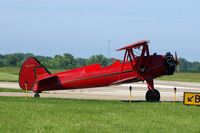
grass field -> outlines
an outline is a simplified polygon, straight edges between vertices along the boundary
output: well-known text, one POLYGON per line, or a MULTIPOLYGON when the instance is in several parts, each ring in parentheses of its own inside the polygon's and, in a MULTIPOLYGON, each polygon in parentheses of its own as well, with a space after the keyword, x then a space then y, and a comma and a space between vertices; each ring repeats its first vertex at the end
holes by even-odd
POLYGON ((200 131, 199 121, 200 119, 200 111, 199 107, 193 106, 186 106, 181 103, 174 104, 169 102, 159 103, 154 103, 138 102, 130 103, 119 101, 108 101, 86 100, 79 100, 57 99, 34 99, 30 98, 26 101, 25 98, 5 97, 0 97, 0 132, 11 132, 9 133, 18 132, 22 133, 33 132, 60 132, 71 133, 75 132, 88 133, 107 133, 144 132, 153 133, 160 132, 158 133, 165 132, 175 133, 177 132, 186 133, 190 132, 194 133, 200 131))
MULTIPOLYGON (((16 82, 18 81, 18 77, 20 69, 19 67, 0 67, 0 81, 3 81, 16 82)), ((52 73, 54 73, 59 72, 64 70, 56 69, 51 69, 49 71, 52 73)))
POLYGON ((25 92, 25 91, 21 89, 17 89, 5 88, 0 88, 0 92, 25 92))
MULTIPOLYGON (((177 81, 194 82, 200 82, 200 73, 175 73, 174 75, 170 76, 164 76, 160 78, 156 78, 160 80, 177 81)), ((21 68, 15 67, 0 67, 0 81, 4 81, 17 82, 18 80, 18 76, 20 69, 21 68)), ((59 72, 64 70, 55 69, 51 69, 49 71, 52 73, 54 73, 59 72)))
POLYGON ((173 81, 177 81, 192 82, 200 82, 200 73, 175 73, 174 75, 168 76, 164 76, 160 78, 157 79, 161 80, 173 81))
POLYGON ((13 82, 17 82, 18 80, 18 75, 11 74, 7 73, 4 73, 0 72, 0 81, 6 81, 13 82))
POLYGON ((0 81, 7 81, 14 82, 18 81, 19 68, 17 67, 0 67, 0 81))

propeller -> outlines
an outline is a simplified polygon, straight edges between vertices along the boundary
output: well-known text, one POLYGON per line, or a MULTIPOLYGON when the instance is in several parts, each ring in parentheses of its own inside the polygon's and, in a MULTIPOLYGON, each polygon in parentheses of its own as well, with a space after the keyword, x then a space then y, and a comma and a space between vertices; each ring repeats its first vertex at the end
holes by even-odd
POLYGON ((175 50, 175 55, 174 59, 176 67, 176 72, 179 72, 180 68, 180 62, 177 55, 177 52, 175 50))

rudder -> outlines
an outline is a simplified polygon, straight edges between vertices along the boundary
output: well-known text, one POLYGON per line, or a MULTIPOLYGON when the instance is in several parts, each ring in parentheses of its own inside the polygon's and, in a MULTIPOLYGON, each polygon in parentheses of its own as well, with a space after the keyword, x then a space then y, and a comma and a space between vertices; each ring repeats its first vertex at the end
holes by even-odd
POLYGON ((26 90, 26 89, 28 90, 32 90, 33 86, 34 86, 35 82, 39 76, 43 76, 51 74, 35 57, 29 57, 29 58, 25 60, 21 67, 21 69, 19 75, 19 84, 21 88, 21 89, 26 90))

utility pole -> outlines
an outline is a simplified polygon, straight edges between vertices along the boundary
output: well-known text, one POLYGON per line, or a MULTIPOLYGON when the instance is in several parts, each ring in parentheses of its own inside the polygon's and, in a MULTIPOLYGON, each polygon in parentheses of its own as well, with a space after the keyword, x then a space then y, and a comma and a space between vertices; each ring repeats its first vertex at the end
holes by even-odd
POLYGON ((107 43, 108 43, 108 54, 109 66, 111 62, 110 61, 110 45, 111 41, 109 39, 107 43))

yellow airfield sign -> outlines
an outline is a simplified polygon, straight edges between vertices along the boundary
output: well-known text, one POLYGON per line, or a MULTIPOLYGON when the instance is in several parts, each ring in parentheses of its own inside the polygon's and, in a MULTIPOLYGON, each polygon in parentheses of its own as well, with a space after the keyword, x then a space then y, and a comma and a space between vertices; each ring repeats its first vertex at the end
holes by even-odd
POLYGON ((200 93, 186 92, 184 92, 184 95, 183 104, 188 105, 200 105, 200 93))

